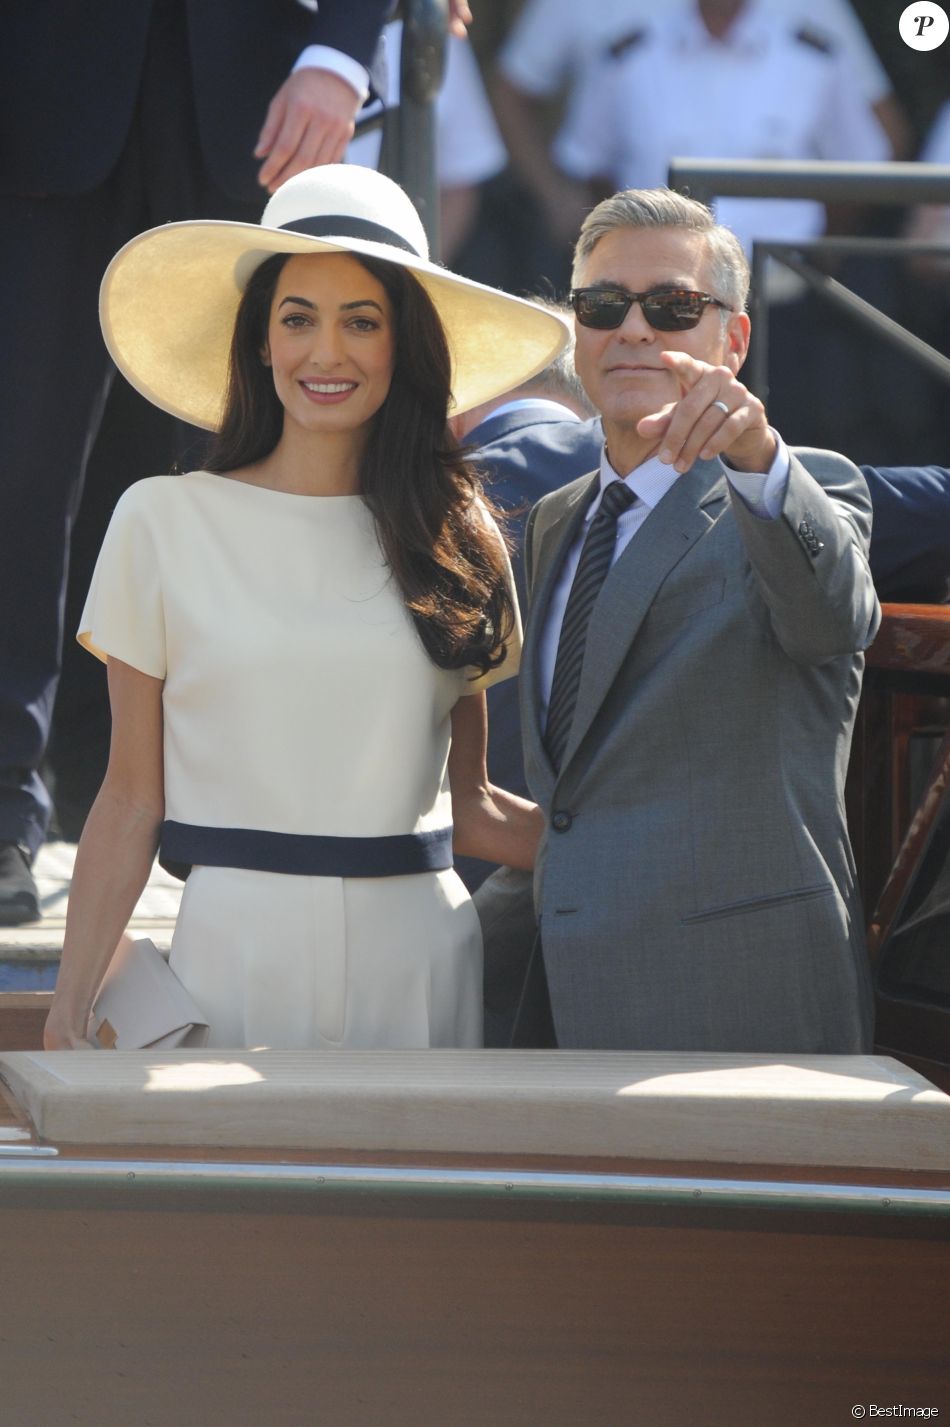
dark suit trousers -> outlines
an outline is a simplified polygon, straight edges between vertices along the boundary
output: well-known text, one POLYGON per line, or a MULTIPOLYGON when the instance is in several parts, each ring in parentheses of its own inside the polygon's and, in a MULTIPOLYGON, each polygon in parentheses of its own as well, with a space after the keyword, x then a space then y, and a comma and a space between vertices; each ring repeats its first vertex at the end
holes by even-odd
MULTIPOLYGON (((81 497, 85 466, 113 372, 98 328, 98 284, 109 259, 124 242, 151 225, 198 216, 258 221, 266 195, 255 210, 226 196, 208 177, 198 141, 182 6, 169 2, 156 6, 135 118, 119 161, 101 188, 75 196, 0 196, 0 357, 4 374, 0 396, 0 841, 15 841, 35 851, 44 838, 50 803, 38 772, 48 737, 63 642, 63 605, 71 532, 81 497)), ((144 451, 138 468, 128 471, 128 482, 156 472, 144 451)))

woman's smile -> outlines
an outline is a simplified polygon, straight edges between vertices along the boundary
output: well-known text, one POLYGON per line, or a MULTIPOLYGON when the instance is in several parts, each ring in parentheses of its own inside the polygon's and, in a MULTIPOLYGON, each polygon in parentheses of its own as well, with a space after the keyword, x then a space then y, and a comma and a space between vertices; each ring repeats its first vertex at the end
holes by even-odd
POLYGON ((301 385, 308 398, 318 405, 337 404, 346 400, 357 388, 359 384, 354 381, 326 381, 313 379, 300 381, 301 385))
POLYGON ((272 302, 266 342, 261 358, 272 370, 275 389, 284 409, 284 436, 294 427, 311 435, 361 436, 389 394, 394 362, 394 324, 392 306, 383 285, 355 258, 344 253, 293 256, 282 268, 272 302))

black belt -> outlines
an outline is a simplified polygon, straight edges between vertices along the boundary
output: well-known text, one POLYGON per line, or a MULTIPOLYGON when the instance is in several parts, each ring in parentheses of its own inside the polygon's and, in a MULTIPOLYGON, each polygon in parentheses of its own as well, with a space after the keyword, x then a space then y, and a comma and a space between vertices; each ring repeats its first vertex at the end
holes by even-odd
POLYGON ((452 867, 452 827, 423 832, 376 837, 342 837, 290 834, 250 829, 197 826, 168 820, 162 824, 159 865, 183 881, 193 865, 218 866, 295 875, 343 877, 387 877, 443 870, 452 867))

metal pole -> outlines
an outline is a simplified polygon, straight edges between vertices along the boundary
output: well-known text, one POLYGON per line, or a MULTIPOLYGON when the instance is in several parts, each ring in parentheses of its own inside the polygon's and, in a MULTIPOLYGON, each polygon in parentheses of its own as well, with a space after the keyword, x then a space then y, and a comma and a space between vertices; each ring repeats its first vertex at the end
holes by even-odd
POLYGON ((708 202, 711 196, 805 198, 834 202, 872 202, 881 204, 950 203, 950 165, 903 162, 882 163, 778 160, 734 160, 673 158, 669 167, 669 186, 708 202))
POLYGON ((443 81, 448 15, 447 0, 405 0, 400 75, 400 111, 396 139, 397 167, 396 177, 417 206, 427 233, 431 256, 437 260, 440 254, 438 187, 436 170, 435 99, 443 81))

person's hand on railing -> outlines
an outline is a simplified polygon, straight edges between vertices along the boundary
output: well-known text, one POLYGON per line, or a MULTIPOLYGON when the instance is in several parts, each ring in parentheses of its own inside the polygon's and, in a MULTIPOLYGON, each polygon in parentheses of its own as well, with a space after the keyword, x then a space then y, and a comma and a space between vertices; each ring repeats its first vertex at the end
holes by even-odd
POLYGON ((258 181, 270 193, 295 174, 307 168, 340 161, 354 132, 355 119, 363 99, 350 84, 332 71, 307 66, 292 73, 274 96, 254 152, 255 157, 265 159, 258 173, 258 181))
POLYGON ((449 9, 449 32, 461 38, 465 38, 468 26, 473 23, 473 16, 470 8, 466 0, 450 0, 449 9))

